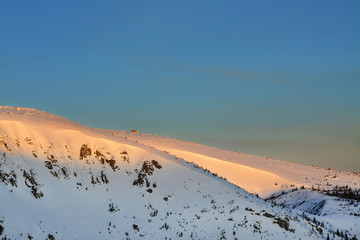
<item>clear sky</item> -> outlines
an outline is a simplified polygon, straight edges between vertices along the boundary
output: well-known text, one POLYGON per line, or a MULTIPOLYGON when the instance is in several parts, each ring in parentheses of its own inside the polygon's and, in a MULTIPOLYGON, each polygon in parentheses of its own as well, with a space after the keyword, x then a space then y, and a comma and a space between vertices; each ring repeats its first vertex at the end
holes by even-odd
POLYGON ((360 1, 343 0, 295 1, 90 1, 10 1, 2 0, 0 6, 0 105, 37 108, 78 122, 91 127, 124 130, 135 128, 143 132, 184 139, 236 151, 308 164, 347 170, 360 171, 360 1))

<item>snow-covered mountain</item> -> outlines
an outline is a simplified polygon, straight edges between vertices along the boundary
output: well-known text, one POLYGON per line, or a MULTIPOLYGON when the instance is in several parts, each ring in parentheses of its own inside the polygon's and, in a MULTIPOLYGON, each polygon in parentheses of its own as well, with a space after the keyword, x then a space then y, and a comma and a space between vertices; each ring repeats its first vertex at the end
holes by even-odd
POLYGON ((110 130, 92 129, 54 115, 33 109, 0 107, 0 238, 5 239, 274 239, 355 238, 360 235, 360 216, 359 197, 360 177, 358 173, 333 170, 303 165, 227 151, 198 144, 153 135, 110 130))

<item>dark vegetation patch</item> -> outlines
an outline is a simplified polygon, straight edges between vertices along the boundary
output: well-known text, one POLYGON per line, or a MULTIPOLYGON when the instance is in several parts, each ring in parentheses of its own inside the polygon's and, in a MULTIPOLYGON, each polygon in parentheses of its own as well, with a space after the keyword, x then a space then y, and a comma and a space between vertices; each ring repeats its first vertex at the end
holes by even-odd
MULTIPOLYGON (((317 230, 322 236, 323 232, 323 229, 325 225, 324 222, 322 222, 318 221, 314 216, 312 220, 308 215, 303 212, 302 217, 307 220, 309 225, 311 226, 314 231, 314 229, 317 230)), ((348 239, 347 237, 346 239, 348 239)))
POLYGON ((282 228, 286 230, 286 231, 295 232, 295 230, 294 229, 290 229, 289 226, 290 226, 288 220, 283 219, 279 218, 274 218, 274 219, 273 223, 277 224, 282 228))
POLYGON ((326 195, 340 197, 338 198, 350 199, 360 201, 360 188, 358 189, 353 189, 347 186, 336 186, 329 190, 318 190, 314 188, 311 189, 314 191, 318 191, 326 195))

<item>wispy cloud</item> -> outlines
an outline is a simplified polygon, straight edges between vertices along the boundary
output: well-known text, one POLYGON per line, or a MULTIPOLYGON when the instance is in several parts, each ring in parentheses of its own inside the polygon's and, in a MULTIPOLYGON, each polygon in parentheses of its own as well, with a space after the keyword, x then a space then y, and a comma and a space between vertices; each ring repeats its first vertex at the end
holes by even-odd
POLYGON ((215 67, 205 67, 189 66, 177 64, 165 63, 158 63, 154 62, 152 63, 148 62, 132 61, 128 61, 123 64, 133 67, 149 69, 167 71, 185 72, 189 73, 221 77, 222 80, 239 81, 245 81, 252 80, 256 79, 256 74, 251 72, 242 71, 238 71, 231 69, 215 67))

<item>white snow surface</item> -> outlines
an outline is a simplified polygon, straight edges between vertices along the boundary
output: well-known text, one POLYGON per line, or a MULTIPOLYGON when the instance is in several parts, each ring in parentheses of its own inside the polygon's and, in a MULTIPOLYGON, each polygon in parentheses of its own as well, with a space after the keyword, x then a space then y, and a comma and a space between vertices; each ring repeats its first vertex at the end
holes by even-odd
POLYGON ((257 194, 261 197, 265 198, 277 192, 295 187, 299 187, 303 186, 307 188, 315 187, 319 187, 323 189, 329 189, 335 186, 348 186, 356 189, 360 187, 360 174, 355 172, 350 172, 305 165, 268 158, 224 150, 191 142, 183 141, 166 137, 157 136, 150 134, 126 132, 109 130, 108 133, 135 141, 170 153, 187 161, 195 163, 225 178, 230 182, 242 188, 251 193, 257 194))
POLYGON ((309 166, 224 150, 189 142, 147 134, 89 128, 63 118, 33 109, 24 108, 0 107, 0 237, 11 239, 46 239, 142 239, 306 239, 323 238, 328 234, 335 238, 334 231, 340 229, 350 236, 360 236, 359 225, 360 208, 355 203, 348 208, 340 208, 341 202, 336 198, 313 192, 305 188, 315 187, 330 190, 334 185, 359 189, 360 177, 358 173, 309 166), (312 214, 325 223, 323 227, 317 226, 300 216, 304 213, 312 214), (311 213, 312 202, 327 201, 320 213, 311 213), (286 191, 272 203, 263 199, 286 191), (308 202, 299 206, 294 201, 300 197, 308 202), (304 190, 286 192, 304 185, 304 190), (344 219, 352 223, 343 224, 344 219), (260 198, 248 193, 257 194, 260 198))

